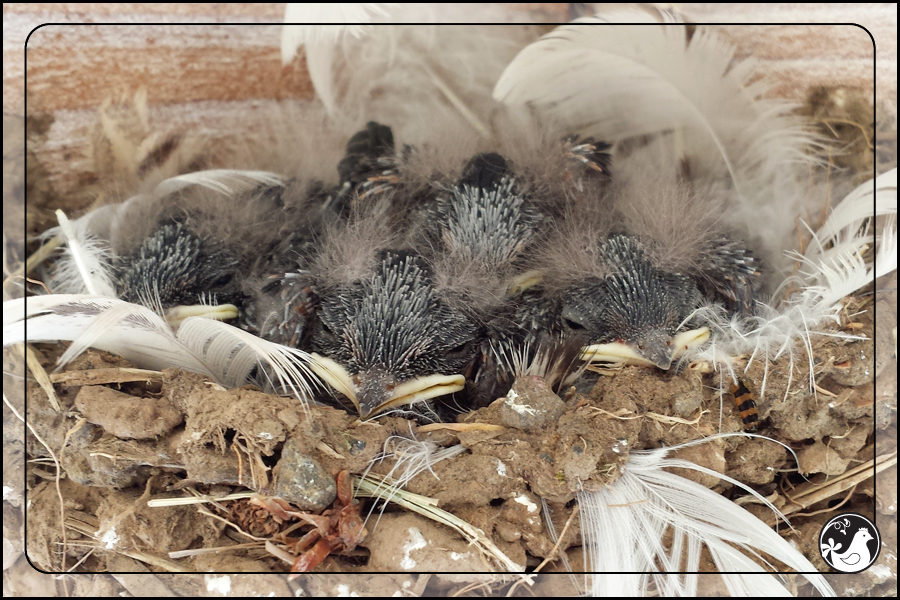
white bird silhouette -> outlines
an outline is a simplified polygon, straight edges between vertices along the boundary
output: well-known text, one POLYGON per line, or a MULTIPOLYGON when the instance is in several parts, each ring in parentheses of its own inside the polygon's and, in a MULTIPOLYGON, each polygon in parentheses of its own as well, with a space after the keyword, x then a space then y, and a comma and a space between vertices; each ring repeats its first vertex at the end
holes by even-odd
POLYGON ((871 555, 867 546, 867 541, 874 539, 868 529, 863 527, 854 536, 848 549, 842 553, 837 552, 841 547, 840 543, 836 544, 832 538, 828 538, 828 543, 822 545, 822 551, 823 557, 827 557, 827 553, 831 552, 831 563, 834 568, 843 572, 854 572, 859 570, 868 564, 871 559, 871 555))

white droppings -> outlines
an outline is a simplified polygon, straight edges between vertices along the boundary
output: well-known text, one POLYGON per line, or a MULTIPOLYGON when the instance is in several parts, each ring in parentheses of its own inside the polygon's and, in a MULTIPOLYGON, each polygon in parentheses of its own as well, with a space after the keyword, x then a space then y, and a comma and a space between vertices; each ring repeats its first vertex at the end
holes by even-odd
POLYGON ((407 580, 402 583, 402 587, 405 589, 411 587, 411 581, 407 580))
POLYGON ((498 459, 497 471, 498 475, 502 476, 503 477, 507 477, 507 468, 505 464, 501 461, 498 459))
POLYGON ((401 569, 410 570, 416 567, 417 563, 410 557, 410 552, 427 547, 427 542, 419 529, 414 527, 408 529, 410 537, 403 546, 404 556, 400 563, 401 569))
POLYGON ((221 576, 209 575, 204 576, 208 592, 214 593, 218 593, 224 596, 229 594, 231 590, 231 581, 230 576, 226 575, 221 576))
POLYGON ((274 439, 274 438, 273 434, 266 432, 261 432, 257 434, 258 437, 265 440, 270 440, 274 439))
POLYGON ((620 453, 623 451, 628 449, 629 445, 627 439, 619 439, 612 445, 611 450, 615 453, 620 453))
POLYGON ((529 415, 529 416, 538 414, 538 410, 526 405, 516 404, 516 400, 521 396, 511 388, 506 397, 505 404, 520 415, 529 415))
POLYGON ((22 497, 16 493, 15 489, 9 486, 3 485, 3 500, 5 501, 13 499, 14 500, 20 499, 22 497))
POLYGON ((393 597, 403 597, 404 595, 402 591, 401 590, 397 590, 390 596, 393 597))
POLYGON ((348 585, 342 584, 338 584, 335 589, 335 597, 360 597, 358 593, 350 590, 348 585))
POLYGON ((536 504, 529 499, 526 495, 523 494, 513 499, 517 502, 526 506, 528 512, 537 512, 538 508, 536 504))
POLYGON ((452 560, 457 561, 465 559, 470 557, 472 553, 468 552, 461 554, 456 552, 452 552, 451 551, 450 556, 452 560))
POLYGON ((874 565, 869 569, 869 573, 875 577, 880 581, 883 581, 893 577, 893 574, 888 566, 884 565, 874 565))
POLYGON ((102 535, 101 540, 105 545, 105 549, 109 550, 113 549, 118 543, 120 539, 118 535, 114 526, 113 526, 102 535))

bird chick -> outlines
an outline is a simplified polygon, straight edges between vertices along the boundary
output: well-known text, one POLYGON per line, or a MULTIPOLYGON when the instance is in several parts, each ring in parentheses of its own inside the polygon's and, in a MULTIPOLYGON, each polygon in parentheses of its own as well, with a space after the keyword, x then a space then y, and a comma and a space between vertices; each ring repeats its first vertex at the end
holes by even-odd
POLYGON ((479 338, 479 327, 466 312, 446 301, 434 288, 431 272, 423 259, 414 253, 388 250, 380 252, 373 273, 323 294, 312 334, 312 349, 321 355, 316 372, 353 402, 363 419, 384 411, 420 402, 461 390, 465 385, 464 368, 472 361, 479 338))
POLYGON ((512 368, 507 359, 528 332, 518 324, 519 304, 529 304, 532 295, 528 290, 535 275, 528 267, 528 251, 539 238, 547 220, 532 200, 520 192, 512 165, 498 153, 478 154, 469 160, 459 181, 446 193, 438 197, 435 207, 427 212, 428 247, 435 249, 433 257, 439 288, 452 290, 455 297, 461 299, 484 326, 485 334, 471 369, 467 389, 467 401, 472 406, 481 406, 503 394, 512 382, 512 368))
MULTIPOLYGON (((239 316, 253 290, 246 283, 252 274, 291 265, 297 235, 308 219, 307 212, 287 203, 286 196, 297 192, 274 175, 257 172, 208 171, 184 176, 196 185, 188 187, 180 177, 165 181, 152 193, 134 197, 123 203, 103 206, 74 222, 72 243, 79 243, 92 252, 95 270, 106 274, 112 283, 107 294, 152 308, 175 326, 188 316, 199 315, 226 320, 239 316)), ((52 281, 58 292, 81 293, 82 279, 59 276, 52 281)), ((64 259, 58 272, 65 276, 69 259, 64 259)))
POLYGON ((614 235, 600 243, 597 257, 608 265, 609 273, 605 278, 591 277, 567 289, 561 296, 559 317, 563 331, 585 337, 591 344, 584 349, 584 356, 590 360, 601 353, 600 344, 615 343, 624 345, 635 351, 639 358, 662 369, 669 369, 675 352, 674 336, 679 327, 700 302, 701 296, 695 281, 679 273, 666 273, 654 267, 636 238, 624 235, 614 235))
POLYGON ((174 318, 173 307, 181 307, 178 312, 180 321, 191 312, 188 306, 217 302, 220 307, 216 315, 221 319, 237 317, 233 304, 240 304, 243 297, 235 281, 239 258, 214 241, 204 240, 187 228, 183 223, 170 222, 163 225, 148 237, 133 254, 116 257, 113 268, 117 276, 117 291, 121 299, 155 308, 160 314, 169 311, 168 316, 174 318))

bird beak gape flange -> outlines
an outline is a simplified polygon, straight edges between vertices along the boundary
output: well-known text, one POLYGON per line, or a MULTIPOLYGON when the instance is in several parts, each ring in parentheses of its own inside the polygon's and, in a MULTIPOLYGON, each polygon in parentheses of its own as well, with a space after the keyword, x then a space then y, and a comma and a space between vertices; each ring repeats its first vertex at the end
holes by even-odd
POLYGON ((614 342, 602 344, 594 344, 583 347, 580 358, 590 363, 613 363, 649 366, 656 366, 664 370, 668 369, 673 361, 689 350, 697 347, 705 342, 710 336, 709 330, 706 326, 697 329, 679 333, 672 337, 668 343, 647 343, 642 349, 622 342, 614 342))
POLYGON ((232 304, 210 305, 201 304, 199 305, 185 305, 177 306, 167 309, 165 313, 166 320, 173 329, 177 329, 180 324, 187 318, 197 316, 221 321, 225 321, 236 318, 239 314, 238 308, 232 304))
POLYGON ((312 353, 313 361, 310 367, 319 377, 333 388, 351 400, 356 407, 363 420, 390 409, 412 404, 460 391, 465 388, 465 377, 461 375, 427 375, 400 382, 393 376, 379 369, 373 369, 353 376, 341 365, 332 359, 312 353))

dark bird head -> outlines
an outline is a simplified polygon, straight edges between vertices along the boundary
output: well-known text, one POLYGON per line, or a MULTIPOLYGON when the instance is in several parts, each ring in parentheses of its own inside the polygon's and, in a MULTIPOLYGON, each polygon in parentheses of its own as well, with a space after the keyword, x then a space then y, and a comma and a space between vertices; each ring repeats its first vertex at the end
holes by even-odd
POLYGON ((523 276, 527 279, 524 257, 528 248, 538 237, 539 228, 544 219, 527 198, 518 192, 514 175, 508 162, 498 153, 478 154, 468 162, 462 178, 449 191, 438 198, 433 209, 426 211, 427 244, 434 250, 433 260, 438 288, 445 289, 466 300, 470 307, 479 313, 491 310, 507 300, 508 291, 520 284, 523 276))
POLYGON ((181 223, 172 222, 162 226, 149 236, 132 255, 116 258, 115 269, 118 275, 120 298, 154 308, 159 312, 167 315, 170 321, 178 322, 193 314, 204 314, 222 319, 237 317, 237 308, 231 303, 238 302, 241 297, 235 277, 239 260, 221 245, 211 240, 203 240, 181 223), (209 305, 217 302, 215 307, 209 305))
POLYGON ((415 403, 461 390, 466 383, 462 372, 473 359, 479 339, 479 327, 464 311, 451 305, 435 292, 428 267, 419 256, 406 252, 383 251, 372 275, 322 294, 312 336, 312 349, 322 356, 317 372, 334 387, 353 400, 362 419, 393 408, 415 403))
POLYGON ((560 317, 563 329, 587 338, 592 344, 584 348, 584 358, 588 360, 603 360, 603 355, 630 359, 668 369, 671 365, 676 349, 680 344, 674 337, 678 328, 700 302, 701 297, 694 280, 681 274, 663 272, 653 266, 636 238, 623 235, 614 235, 600 243, 599 256, 608 266, 609 272, 606 277, 592 277, 567 289, 561 294, 560 317))

